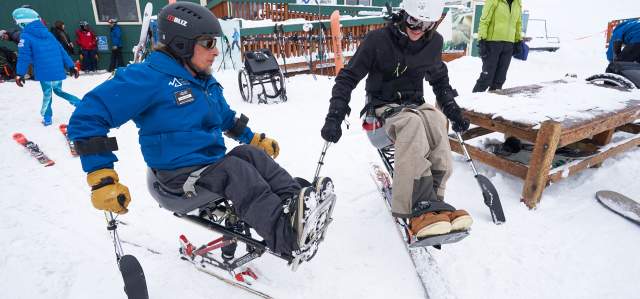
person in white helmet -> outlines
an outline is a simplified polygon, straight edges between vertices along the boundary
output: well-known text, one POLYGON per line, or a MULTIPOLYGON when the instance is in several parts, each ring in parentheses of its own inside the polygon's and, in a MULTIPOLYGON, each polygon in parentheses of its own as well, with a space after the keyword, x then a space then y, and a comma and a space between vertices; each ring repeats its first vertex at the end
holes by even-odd
MULTIPOLYGON (((441 58, 443 39, 436 29, 443 15, 444 0, 405 0, 399 13, 393 15, 386 27, 369 32, 348 64, 336 77, 329 108, 321 134, 324 139, 330 142, 337 142, 341 136, 341 123, 351 110, 348 105, 352 91, 361 79, 368 75, 365 88, 367 96, 365 107, 361 110, 361 116, 376 117, 383 125, 383 131, 395 148, 395 159, 392 201, 392 213, 396 217, 409 219, 411 233, 420 238, 468 229, 472 223, 472 217, 464 210, 457 210, 444 202, 445 185, 452 171, 452 156, 447 134, 447 118, 452 122, 454 131, 461 132, 467 130, 469 126, 454 98, 457 94, 449 83, 448 70, 441 58), (431 84, 439 110, 425 101, 423 87, 425 79, 431 84)), ((380 149, 390 144, 374 144, 380 149)))

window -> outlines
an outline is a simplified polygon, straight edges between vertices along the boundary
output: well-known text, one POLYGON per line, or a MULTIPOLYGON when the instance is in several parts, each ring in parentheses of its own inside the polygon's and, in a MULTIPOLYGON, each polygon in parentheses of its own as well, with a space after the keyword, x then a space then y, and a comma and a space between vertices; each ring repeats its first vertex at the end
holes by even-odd
POLYGON ((371 6, 371 0, 346 0, 345 3, 345 5, 356 5, 371 6))
POLYGON ((137 0, 93 0, 94 10, 96 17, 96 24, 106 24, 108 20, 112 18, 117 19, 120 24, 140 24, 141 22, 139 5, 137 0))

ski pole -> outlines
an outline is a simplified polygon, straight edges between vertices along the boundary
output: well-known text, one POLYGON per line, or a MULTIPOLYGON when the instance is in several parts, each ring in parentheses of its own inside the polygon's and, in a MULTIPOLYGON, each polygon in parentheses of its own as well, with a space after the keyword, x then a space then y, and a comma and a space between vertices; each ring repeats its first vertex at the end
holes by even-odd
POLYGON ((312 182, 316 182, 319 177, 320 171, 324 163, 323 161, 327 151, 330 145, 330 143, 329 141, 325 141, 318 163, 318 165, 315 172, 314 178, 312 182))
POLYGON ((105 213, 105 218, 107 222, 107 229, 109 232, 111 236, 114 247, 117 262, 119 263, 121 258, 124 254, 122 248, 121 242, 119 238, 119 236, 117 232, 117 223, 114 217, 113 216, 112 212, 106 212, 105 210, 104 215, 105 213))
POLYGON ((506 221, 504 213, 499 197, 497 190, 494 186, 489 179, 482 175, 478 174, 477 170, 470 155, 467 150, 465 143, 459 132, 455 132, 457 138, 460 144, 465 157, 470 165, 473 171, 475 177, 481 189, 484 200, 485 205, 489 207, 492 220, 496 225, 502 224, 506 221))
POLYGON ((124 284, 124 290, 129 299, 149 299, 145 276, 142 268, 139 262, 134 256, 124 254, 119 236, 117 232, 117 221, 111 212, 104 211, 105 217, 107 224, 107 229, 111 235, 118 266, 123 278, 124 284))
POLYGON ((471 166, 472 169, 474 173, 474 176, 478 176, 478 173, 476 168, 466 148, 466 145, 460 133, 456 132, 455 133, 458 140, 461 145, 462 150, 467 161, 471 166))

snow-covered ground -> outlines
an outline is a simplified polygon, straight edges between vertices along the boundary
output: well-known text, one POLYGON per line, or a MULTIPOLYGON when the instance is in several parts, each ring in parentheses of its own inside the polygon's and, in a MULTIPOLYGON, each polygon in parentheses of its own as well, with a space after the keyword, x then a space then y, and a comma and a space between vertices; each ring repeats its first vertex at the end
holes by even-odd
MULTIPOLYGON (((532 211, 519 202, 523 181, 484 165, 479 165, 480 172, 488 176, 499 190, 508 221, 502 226, 493 225, 470 169, 459 155, 454 155, 454 173, 448 184, 447 200, 456 207, 467 209, 476 219, 471 236, 440 251, 430 249, 431 259, 426 261, 425 274, 431 298, 636 298, 640 296, 637 280, 640 275, 640 227, 603 208, 593 197, 597 190, 612 189, 640 199, 640 149, 634 149, 604 162, 602 167, 588 170, 548 187, 538 208, 532 211)), ((0 201, 0 298, 125 298, 103 214, 91 207, 89 190, 78 159, 70 156, 56 125, 67 121, 73 108, 59 98, 54 99, 54 127, 41 127, 39 115, 41 94, 38 82, 28 81, 26 87, 21 89, 11 82, 0 84, 0 134, 0 187, 3 191, 0 201), (57 164, 44 169, 9 137, 18 130, 34 140, 57 164)), ((362 83, 352 95, 351 129, 345 130, 341 141, 329 149, 322 173, 333 178, 338 196, 333 222, 316 258, 294 273, 279 259, 266 254, 251 265, 262 278, 255 284, 277 298, 423 298, 424 294, 407 253, 369 175, 369 163, 380 160, 360 129, 357 112, 365 103, 362 83)), ((146 191, 145 166, 139 150, 135 125, 128 123, 113 132, 119 143, 117 170, 123 183, 129 186, 133 197, 129 213, 118 218, 127 223, 119 228, 125 251, 136 256, 145 270, 151 298, 253 298, 249 294, 226 285, 196 270, 177 256, 178 236, 183 233, 198 245, 216 237, 213 233, 178 219, 159 207, 146 191)), ((567 73, 576 73, 581 79, 606 67, 602 35, 578 40, 572 39, 603 30, 608 19, 640 15, 636 1, 627 0, 588 5, 581 1, 526 1, 533 15, 539 10, 551 22, 552 30, 562 37, 562 47, 557 53, 531 53, 527 62, 513 60, 506 87, 559 79, 567 73)), ((238 89, 236 72, 216 73, 225 88, 225 97, 235 110, 249 115, 251 128, 277 139, 282 147, 278 162, 295 175, 311 178, 323 143, 319 133, 328 105, 333 78, 302 75, 287 79, 289 102, 275 105, 258 105, 242 102, 238 89)), ((481 67, 479 59, 466 57, 449 63, 451 81, 463 98, 468 97, 481 67)), ((106 79, 107 74, 65 80, 64 89, 81 96, 106 79)))

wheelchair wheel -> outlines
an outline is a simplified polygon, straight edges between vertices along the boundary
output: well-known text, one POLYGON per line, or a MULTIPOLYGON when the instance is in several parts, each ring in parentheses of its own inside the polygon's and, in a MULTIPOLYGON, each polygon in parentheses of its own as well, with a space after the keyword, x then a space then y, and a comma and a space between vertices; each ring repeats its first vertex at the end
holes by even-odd
POLYGON ((585 80, 591 83, 598 84, 621 87, 627 89, 635 89, 636 87, 634 83, 628 79, 623 76, 617 74, 609 73, 603 73, 601 74, 597 74, 589 77, 585 80))
POLYGON ((251 103, 252 102, 253 90, 253 85, 246 70, 244 68, 239 71, 238 76, 238 82, 241 95, 244 101, 247 102, 251 103))

